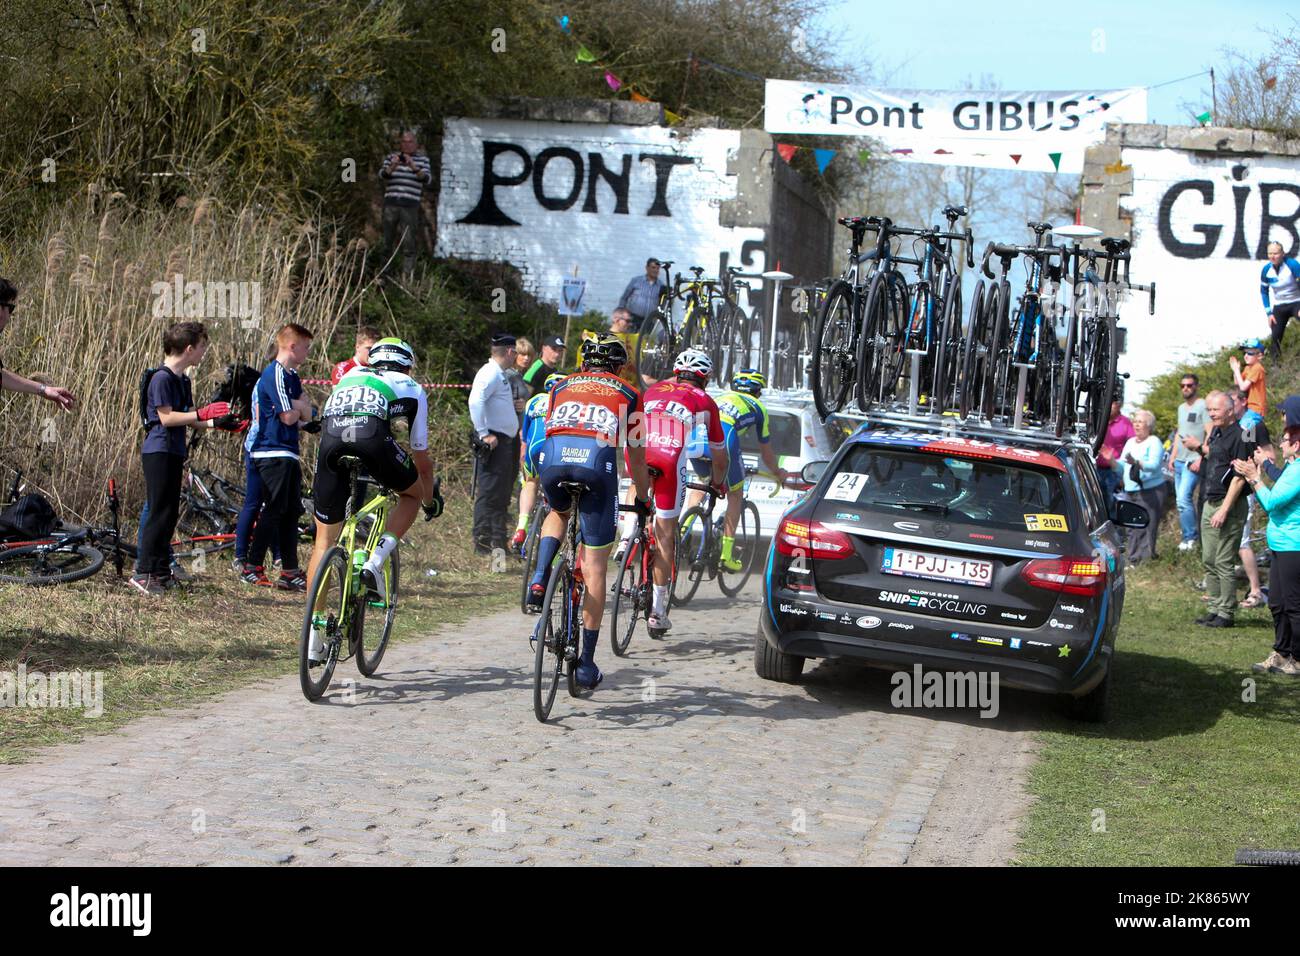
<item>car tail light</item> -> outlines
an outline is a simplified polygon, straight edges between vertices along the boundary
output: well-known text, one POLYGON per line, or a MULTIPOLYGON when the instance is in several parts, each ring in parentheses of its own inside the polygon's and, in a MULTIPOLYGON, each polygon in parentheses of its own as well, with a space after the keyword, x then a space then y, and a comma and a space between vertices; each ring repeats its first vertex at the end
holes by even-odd
POLYGON ((781 522, 776 534, 776 546, 778 553, 788 556, 834 560, 846 558, 856 553, 851 540, 846 534, 815 521, 807 522, 786 518, 781 522))
POLYGON ((1099 596, 1105 586, 1106 572, 1101 563, 1094 557, 1065 557, 1057 559, 1037 559, 1029 561, 1021 572, 1022 578, 1032 586, 1061 593, 1088 596, 1099 596))

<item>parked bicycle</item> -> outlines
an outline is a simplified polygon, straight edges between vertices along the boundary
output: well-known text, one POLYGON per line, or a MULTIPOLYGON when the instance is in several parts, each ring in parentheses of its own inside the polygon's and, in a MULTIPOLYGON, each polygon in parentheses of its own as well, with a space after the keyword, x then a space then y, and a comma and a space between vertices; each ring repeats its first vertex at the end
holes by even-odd
POLYGON ((818 413, 823 420, 842 409, 858 383, 859 340, 862 333, 862 318, 865 306, 865 285, 873 273, 878 251, 863 252, 862 248, 867 232, 887 230, 892 222, 885 217, 848 217, 837 219, 837 223, 850 230, 850 241, 845 268, 825 292, 817 319, 812 350, 810 377, 814 400, 818 413))

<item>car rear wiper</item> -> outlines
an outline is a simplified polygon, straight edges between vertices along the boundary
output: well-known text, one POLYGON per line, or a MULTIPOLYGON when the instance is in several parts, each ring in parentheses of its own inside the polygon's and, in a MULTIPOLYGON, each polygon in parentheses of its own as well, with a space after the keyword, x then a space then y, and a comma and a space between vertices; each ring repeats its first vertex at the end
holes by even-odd
POLYGON ((950 508, 948 505, 931 502, 889 502, 891 506, 902 508, 936 512, 945 516, 949 514, 950 508))

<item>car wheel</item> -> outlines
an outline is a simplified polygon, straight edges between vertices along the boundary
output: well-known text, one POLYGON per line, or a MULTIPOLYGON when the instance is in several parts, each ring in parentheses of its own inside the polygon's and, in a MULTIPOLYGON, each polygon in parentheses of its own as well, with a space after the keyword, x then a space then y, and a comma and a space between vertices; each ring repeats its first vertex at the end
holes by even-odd
POLYGON ((1110 717, 1110 695, 1111 673, 1109 668, 1105 677, 1094 689, 1084 696, 1075 698, 1066 698, 1066 713, 1071 719, 1091 723, 1105 723, 1110 717))
POLYGON ((764 679, 788 683, 797 682, 802 673, 806 658, 800 656, 783 653, 772 647, 767 641, 760 630, 756 635, 755 650, 755 670, 758 676, 764 679))

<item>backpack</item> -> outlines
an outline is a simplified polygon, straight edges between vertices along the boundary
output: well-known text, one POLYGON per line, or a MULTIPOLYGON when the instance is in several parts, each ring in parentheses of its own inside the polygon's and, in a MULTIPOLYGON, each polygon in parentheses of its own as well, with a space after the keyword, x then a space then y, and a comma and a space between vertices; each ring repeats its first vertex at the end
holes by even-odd
POLYGON ((56 513, 50 501, 44 496, 38 493, 29 493, 22 496, 0 512, 0 537, 38 538, 49 535, 59 524, 56 513))
POLYGON ((252 395, 261 374, 258 370, 244 364, 231 364, 226 367, 225 377, 211 398, 210 402, 228 402, 231 406, 231 414, 241 420, 251 419, 252 395))
POLYGON ((152 426, 148 414, 148 390, 153 375, 160 370, 161 366, 146 368, 141 374, 138 385, 138 412, 142 429, 147 433, 152 426))

